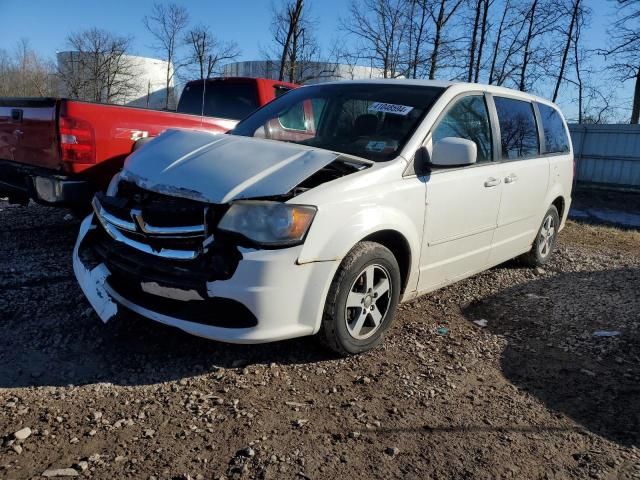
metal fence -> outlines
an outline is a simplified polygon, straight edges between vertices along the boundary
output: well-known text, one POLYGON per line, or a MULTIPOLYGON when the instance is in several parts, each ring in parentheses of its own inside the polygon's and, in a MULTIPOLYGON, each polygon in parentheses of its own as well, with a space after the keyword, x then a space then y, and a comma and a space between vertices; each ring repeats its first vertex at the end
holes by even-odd
POLYGON ((569 128, 571 135, 576 163, 577 183, 600 185, 611 188, 623 188, 640 189, 640 125, 623 124, 607 125, 584 125, 570 124, 569 128))

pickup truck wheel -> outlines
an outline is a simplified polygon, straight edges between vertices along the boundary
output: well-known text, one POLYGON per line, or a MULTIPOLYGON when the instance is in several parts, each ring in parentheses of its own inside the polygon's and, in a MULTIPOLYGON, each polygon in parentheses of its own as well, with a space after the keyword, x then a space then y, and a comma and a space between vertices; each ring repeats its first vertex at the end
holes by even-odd
POLYGON ((357 354, 374 348, 381 342, 385 333, 391 325, 399 299, 401 282, 400 271, 395 257, 385 246, 372 242, 360 242, 345 257, 336 274, 330 288, 325 305, 320 336, 322 340, 328 347, 341 355, 357 354))
POLYGON ((530 251, 522 256, 521 258, 525 264, 531 267, 538 267, 546 264, 549 260, 554 249, 560 224, 559 214, 555 206, 552 205, 546 213, 537 234, 530 251))

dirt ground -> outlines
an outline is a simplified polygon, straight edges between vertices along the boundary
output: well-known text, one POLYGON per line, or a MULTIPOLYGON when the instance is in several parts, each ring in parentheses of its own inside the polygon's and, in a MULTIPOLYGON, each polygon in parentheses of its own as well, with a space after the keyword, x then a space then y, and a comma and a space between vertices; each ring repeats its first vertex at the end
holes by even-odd
POLYGON ((355 358, 337 359, 308 338, 258 346, 237 346, 205 341, 132 315, 103 326, 73 280, 70 257, 79 222, 59 211, 37 206, 19 208, 0 203, 0 479, 18 479, 65 473, 94 478, 191 479, 232 478, 302 479, 383 478, 432 479, 563 479, 567 478, 640 479, 640 233, 569 222, 553 260, 544 270, 535 271, 511 262, 403 306, 383 348, 355 358), (616 337, 593 336, 599 330, 620 332, 616 337))

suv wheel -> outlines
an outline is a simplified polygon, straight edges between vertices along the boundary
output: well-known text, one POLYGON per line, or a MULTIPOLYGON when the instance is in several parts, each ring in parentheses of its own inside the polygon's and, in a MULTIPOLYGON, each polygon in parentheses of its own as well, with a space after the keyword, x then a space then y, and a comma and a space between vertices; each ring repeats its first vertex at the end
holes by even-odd
POLYGON ((529 266, 534 267, 542 266, 548 262, 554 249, 560 224, 559 214, 555 206, 551 206, 545 215, 531 249, 528 253, 522 256, 523 261, 529 266))
POLYGON ((401 280, 398 264, 393 254, 385 246, 372 242, 360 242, 345 257, 334 278, 325 305, 320 336, 327 346, 341 355, 356 354, 372 349, 380 343, 385 333, 391 325, 400 296, 401 280))

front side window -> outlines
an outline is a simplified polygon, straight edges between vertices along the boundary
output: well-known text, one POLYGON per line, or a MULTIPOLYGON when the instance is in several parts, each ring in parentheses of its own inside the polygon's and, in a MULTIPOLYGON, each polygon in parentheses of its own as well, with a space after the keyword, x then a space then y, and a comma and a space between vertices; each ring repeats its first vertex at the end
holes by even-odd
POLYGON ((563 120, 558 112, 555 108, 539 103, 537 105, 539 110, 545 139, 545 149, 544 153, 564 153, 569 152, 569 142, 563 120))
POLYGON ((473 141, 477 147, 477 162, 487 162, 492 160, 492 149, 491 130, 488 111, 483 95, 470 95, 456 101, 441 120, 433 132, 432 139, 434 143, 446 137, 457 137, 467 139, 473 141))
POLYGON ((285 141, 358 156, 376 161, 385 161, 396 157, 444 89, 436 87, 381 83, 366 83, 328 84, 308 86, 293 90, 274 100, 239 123, 231 134, 285 141))
POLYGON ((502 159, 515 160, 535 156, 539 154, 539 139, 536 124, 535 116, 532 103, 525 101, 495 96, 494 98, 500 127, 502 159))

